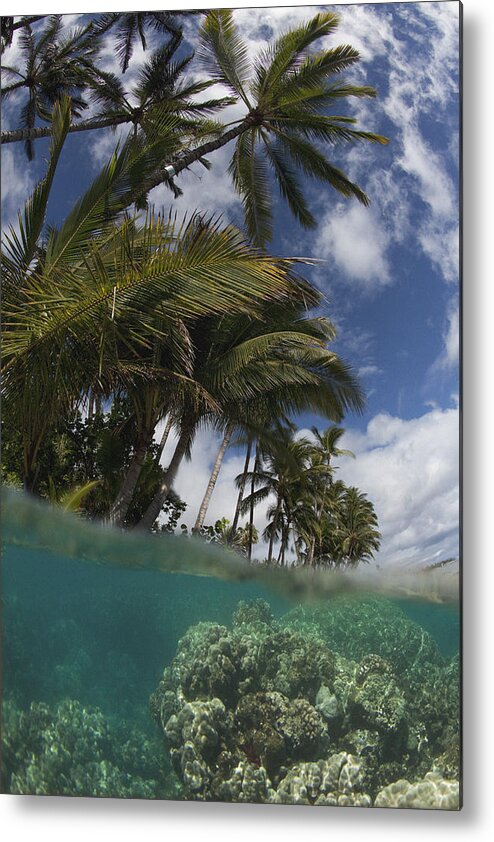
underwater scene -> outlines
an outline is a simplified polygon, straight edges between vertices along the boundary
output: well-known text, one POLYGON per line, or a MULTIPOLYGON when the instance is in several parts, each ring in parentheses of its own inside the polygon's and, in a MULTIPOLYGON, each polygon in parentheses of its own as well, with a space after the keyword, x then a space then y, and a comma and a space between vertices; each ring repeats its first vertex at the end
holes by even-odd
POLYGON ((2 581, 3 613, 2 789, 5 793, 287 804, 457 810, 460 806, 460 628, 456 584, 446 576, 408 582, 357 579, 356 574, 338 580, 332 573, 271 577, 221 551, 187 539, 121 536, 12 493, 4 496, 2 581))

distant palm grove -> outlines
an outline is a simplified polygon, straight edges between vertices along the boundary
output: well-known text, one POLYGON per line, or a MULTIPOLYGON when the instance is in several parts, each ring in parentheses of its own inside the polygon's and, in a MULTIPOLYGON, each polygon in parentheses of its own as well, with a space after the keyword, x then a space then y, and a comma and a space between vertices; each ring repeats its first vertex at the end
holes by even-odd
POLYGON ((62 16, 2 17, 2 102, 17 115, 17 125, 1 133, 1 144, 22 143, 30 161, 45 136, 50 145, 43 177, 2 238, 2 482, 119 528, 188 533, 181 520, 187 505, 175 492, 176 478, 200 428, 218 432, 220 446, 192 532, 209 541, 225 544, 249 559, 282 565, 353 567, 372 558, 380 546, 377 516, 364 492, 337 479, 337 463, 354 455, 339 447, 345 414, 362 410, 366 399, 351 367, 330 348, 337 335, 331 319, 321 315, 322 295, 303 273, 318 258, 277 257, 268 250, 276 225, 275 186, 295 220, 306 229, 317 225, 306 191, 311 182, 366 206, 370 199, 330 158, 334 146, 388 142, 385 137, 359 128, 354 117, 344 115, 346 99, 375 97, 374 88, 347 83, 341 74, 359 61, 359 53, 349 45, 320 47, 338 26, 338 15, 326 11, 287 31, 256 57, 251 55, 229 10, 106 14, 68 31, 62 16), (109 132, 119 125, 120 142, 105 165, 57 226, 46 224, 50 198, 67 136, 74 132, 109 132), (196 212, 182 217, 172 203, 181 193, 180 174, 192 166, 215 167, 215 151, 229 145, 228 176, 242 203, 244 222, 239 229, 207 211, 208 199, 198 191, 196 212), (206 514, 228 446, 242 447, 246 460, 232 492, 232 511, 211 526, 206 514), (305 438, 294 423, 299 413, 311 413, 324 421, 305 438), (125 75, 137 44, 147 56, 130 88, 125 75), (170 189, 168 208, 148 205, 149 191, 161 183, 170 189), (110 41, 119 63, 119 73, 104 71, 102 53, 110 41), (9 47, 16 38, 19 66, 8 64, 9 47), (196 41, 194 54, 182 35, 185 21, 196 41), (233 104, 243 108, 240 118, 220 120, 233 104), (223 94, 209 99, 208 88, 220 84, 223 94), (259 503, 263 505, 265 527, 256 524, 259 503))

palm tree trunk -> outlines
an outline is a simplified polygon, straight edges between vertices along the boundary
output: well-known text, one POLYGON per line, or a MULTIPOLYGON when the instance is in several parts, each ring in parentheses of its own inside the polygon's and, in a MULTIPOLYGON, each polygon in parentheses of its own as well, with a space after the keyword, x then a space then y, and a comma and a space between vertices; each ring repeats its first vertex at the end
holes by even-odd
POLYGON ((269 564, 272 560, 275 534, 280 511, 281 509, 281 498, 282 497, 278 496, 277 505, 274 516, 272 525, 272 529, 270 537, 268 553, 268 562, 269 564))
POLYGON ((312 566, 314 557, 315 549, 316 538, 315 535, 311 537, 307 552, 305 563, 306 566, 312 566))
POLYGON ((180 465, 187 450, 190 440, 193 428, 193 424, 184 427, 167 470, 159 487, 154 497, 136 528, 139 530, 151 530, 153 525, 160 513, 168 493, 172 488, 176 478, 180 465))
POLYGON ((23 17, 20 21, 14 22, 12 26, 12 31, 29 26, 34 23, 46 17, 46 15, 34 15, 32 16, 27 16, 23 17))
POLYGON ((217 454, 213 468, 205 494, 203 498, 193 530, 194 533, 199 533, 203 524, 211 498, 219 473, 226 450, 230 442, 235 426, 233 422, 230 422, 227 427, 221 444, 217 454))
MULTIPOLYGON (((0 134, 0 140, 1 144, 5 144, 28 140, 34 140, 51 136, 52 130, 50 125, 45 127, 41 127, 21 129, 5 131, 0 134)), ((72 124, 68 129, 68 133, 74 133, 108 127, 115 127, 118 125, 132 122, 132 117, 129 115, 122 115, 99 119, 87 120, 72 124)), ((15 84, 18 87, 22 87, 24 83, 15 84)))
POLYGON ((280 558, 280 566, 285 566, 285 556, 289 538, 289 532, 290 528, 288 524, 283 527, 281 539, 280 558))
POLYGON ((173 422, 171 415, 169 415, 164 428, 163 432, 157 452, 155 461, 159 465, 164 448, 168 439, 169 434, 171 430, 173 422))
POLYGON ((108 521, 115 526, 123 526, 126 517, 140 476, 148 449, 152 439, 152 435, 141 440, 136 448, 129 467, 123 481, 122 485, 112 506, 108 517, 108 521))
POLYGON ((179 155, 173 160, 168 163, 161 166, 159 170, 147 179, 139 189, 139 195, 146 193, 156 186, 167 180, 170 180, 192 164, 208 154, 224 146, 231 141, 261 122, 260 116, 255 113, 249 113, 236 127, 226 132, 219 137, 202 145, 191 151, 179 155))
POLYGON ((252 440, 249 438, 243 472, 234 516, 231 528, 231 537, 233 537, 237 530, 240 513, 240 509, 243 498, 243 494, 245 489, 246 479, 249 467, 252 447, 252 440))
POLYGON ((260 444, 258 439, 256 446, 256 451, 253 471, 251 483, 251 497, 249 517, 249 532, 248 555, 249 563, 252 559, 253 532, 254 520, 254 501, 253 497, 255 489, 255 480, 258 469, 259 471, 260 457, 260 444))

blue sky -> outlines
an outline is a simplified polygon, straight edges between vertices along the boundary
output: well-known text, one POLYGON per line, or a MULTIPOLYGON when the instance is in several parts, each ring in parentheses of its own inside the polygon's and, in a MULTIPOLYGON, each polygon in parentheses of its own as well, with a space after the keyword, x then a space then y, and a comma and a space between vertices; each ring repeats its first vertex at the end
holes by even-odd
MULTIPOLYGON (((324 311, 338 326, 336 349, 359 373, 368 398, 365 414, 346 418, 344 446, 354 450, 358 459, 341 463, 340 477, 365 491, 376 506, 384 539, 379 563, 410 565, 458 554, 458 399, 459 281, 458 276, 459 2, 431 2, 328 6, 341 14, 339 30, 327 40, 328 46, 349 42, 361 52, 361 62, 346 78, 357 83, 374 85, 378 99, 350 102, 343 111, 358 116, 361 127, 389 136, 389 147, 365 145, 335 150, 332 157, 372 198, 368 209, 309 183, 308 194, 320 224, 311 233, 298 228, 281 202, 276 205, 274 253, 320 257, 324 262, 306 273, 326 295, 324 311)), ((52 221, 62 217, 74 198, 112 151, 116 136, 108 132, 71 137, 64 151, 50 211, 52 221)), ((241 208, 232 191, 226 171, 230 150, 228 146, 211 156, 212 172, 194 168, 180 180, 185 194, 175 205, 185 211, 207 207, 240 224, 241 208)), ((28 164, 19 146, 2 148, 2 191, 3 223, 8 221, 42 171, 45 143, 38 143, 35 163, 28 164)), ((253 54, 286 27, 309 17, 316 7, 238 9, 237 23, 253 54)), ((217 446, 214 434, 205 431, 198 437, 191 466, 183 466, 176 488, 189 503, 188 520, 193 522, 217 446)), ((207 520, 230 514, 233 477, 241 471, 242 453, 233 449, 228 454, 207 520)), ((151 197, 156 205, 170 205, 170 192, 158 187, 151 197)), ((301 427, 324 426, 323 420, 306 415, 297 420, 301 427)), ((3 114, 3 128, 15 126, 15 114, 11 105, 3 114)), ((127 74, 131 80, 144 56, 138 49, 127 74)), ((109 49, 106 59, 108 69, 115 69, 115 57, 109 49)), ((195 23, 187 25, 187 35, 193 45, 195 23)), ((241 107, 234 106, 229 120, 241 115, 241 107)), ((15 64, 15 42, 8 61, 15 64)))

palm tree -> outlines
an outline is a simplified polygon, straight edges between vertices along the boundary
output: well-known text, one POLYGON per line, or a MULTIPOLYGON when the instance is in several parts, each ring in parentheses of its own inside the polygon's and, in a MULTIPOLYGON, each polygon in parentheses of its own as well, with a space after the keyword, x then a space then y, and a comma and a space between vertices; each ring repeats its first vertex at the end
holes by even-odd
MULTIPOLYGON (((263 401, 276 400, 279 415, 310 408, 338 419, 347 408, 362 409, 363 398, 349 367, 327 348, 328 336, 334 336, 334 327, 326 319, 301 319, 292 304, 292 322, 288 316, 289 305, 284 308, 279 304, 268 306, 264 324, 258 319, 249 321, 238 315, 198 323, 194 330, 193 346, 196 350, 196 359, 192 376, 214 400, 218 409, 211 412, 200 405, 185 404, 181 410, 179 442, 162 485, 139 526, 150 530, 159 513, 163 500, 175 480, 179 465, 191 443, 199 423, 211 420, 226 432, 194 529, 200 529, 225 451, 235 427, 249 428, 249 413, 255 418, 263 401), (277 307, 280 312, 280 323, 271 320, 277 307)), ((309 290, 303 287, 294 291, 294 298, 302 293, 305 299, 309 290)))
POLYGON ((240 517, 244 493, 247 480, 247 474, 249 473, 249 469, 252 451, 253 441, 253 436, 248 436, 244 467, 241 475, 237 478, 238 496, 231 528, 232 528, 232 534, 236 534, 240 517))
POLYGON ((133 408, 133 417, 135 421, 136 436, 133 455, 118 492, 111 506, 108 518, 113 525, 122 526, 125 521, 150 448, 153 442, 156 425, 167 409, 176 391, 180 389, 184 378, 188 381, 187 375, 189 347, 187 332, 180 321, 177 325, 174 319, 162 319, 160 327, 164 338, 155 338, 147 355, 141 352, 140 363, 149 362, 149 373, 159 370, 161 374, 159 378, 151 377, 146 381, 128 385, 127 393, 133 408))
POLYGON ((203 12, 192 10, 184 10, 180 12, 145 12, 123 13, 108 13, 103 15, 93 23, 95 33, 106 32, 115 29, 115 42, 116 52, 119 59, 122 73, 126 72, 137 40, 139 40, 143 50, 147 50, 146 28, 151 29, 161 34, 166 34, 170 36, 169 44, 175 49, 182 39, 182 30, 176 20, 177 16, 192 14, 199 14, 203 12))
MULTIPOLYGON (((273 434, 260 446, 253 472, 246 475, 251 484, 251 493, 243 500, 241 511, 252 513, 254 506, 271 496, 275 496, 275 502, 268 510, 268 515, 271 519, 263 533, 265 540, 269 541, 268 563, 272 563, 274 543, 277 538, 281 536, 280 561, 284 559, 291 522, 290 514, 294 499, 300 492, 308 457, 308 441, 304 439, 295 440, 296 427, 294 423, 285 418, 281 420, 275 418, 272 422, 269 432, 273 434)), ((239 476, 236 483, 242 480, 239 476)))
POLYGON ((272 201, 268 175, 272 170, 281 194, 303 227, 313 227, 317 223, 305 200, 300 180, 300 173, 329 185, 346 197, 355 197, 366 206, 369 197, 328 159, 318 148, 319 142, 330 146, 364 141, 385 144, 388 140, 380 135, 355 128, 356 118, 331 113, 341 99, 352 97, 373 97, 377 93, 370 86, 357 86, 335 80, 341 72, 355 64, 359 59, 358 51, 347 45, 311 52, 316 40, 335 32, 339 19, 333 12, 320 12, 307 22, 286 32, 251 65, 246 44, 239 35, 230 10, 213 10, 208 13, 200 32, 199 57, 210 79, 223 85, 244 104, 247 112, 233 127, 215 139, 182 153, 159 166, 155 173, 143 186, 147 190, 176 175, 196 161, 236 139, 236 143, 229 169, 236 191, 242 196, 248 233, 257 244, 264 244, 271 236, 272 201))
MULTIPOLYGON (((154 130, 155 123, 161 121, 168 115, 173 115, 175 119, 174 132, 176 136, 173 151, 178 152, 188 140, 207 137, 219 132, 217 124, 206 118, 208 114, 231 103, 233 97, 223 97, 198 102, 194 97, 212 85, 212 81, 183 81, 182 77, 193 57, 190 53, 177 60, 174 55, 178 44, 173 40, 154 52, 140 70, 136 83, 128 94, 119 78, 111 73, 92 67, 84 81, 88 97, 97 107, 96 113, 88 120, 73 122, 69 129, 70 133, 94 130, 128 124, 134 127, 134 134, 141 128, 147 140, 150 127, 154 130)), ((31 142, 50 135, 51 127, 35 127, 29 126, 1 133, 2 145, 23 140, 31 142)), ((40 92, 44 91, 45 77, 41 75, 39 81, 40 92)), ((168 184, 178 196, 181 191, 169 180, 168 184)), ((23 84, 19 83, 10 87, 10 91, 23 84)), ((95 36, 93 45, 95 50, 97 41, 95 36)), ((206 160, 200 162, 207 166, 206 160)))
POLYGON ((311 455, 311 459, 314 469, 319 465, 319 471, 315 473, 315 481, 312 488, 314 503, 314 517, 310 526, 311 530, 305 560, 305 564, 310 566, 313 562, 317 541, 321 542, 321 518, 328 505, 335 468, 333 460, 342 456, 356 457, 352 451, 338 448, 337 444, 346 431, 334 424, 321 433, 316 426, 312 426, 311 431, 315 439, 315 445, 311 455))
POLYGON ((26 27, 44 18, 46 15, 34 15, 20 18, 20 20, 15 21, 13 16, 1 16, 0 21, 0 28, 1 32, 0 39, 0 53, 3 53, 4 50, 12 44, 13 35, 16 30, 26 27))
POLYGON ((63 32, 62 14, 49 17, 45 27, 41 32, 34 34, 30 24, 24 24, 19 36, 20 53, 23 63, 21 68, 2 64, 2 72, 10 82, 0 91, 5 98, 21 88, 27 90, 28 98, 20 113, 21 118, 20 139, 24 139, 27 158, 32 161, 34 154, 32 133, 37 117, 49 122, 54 104, 66 95, 71 97, 71 113, 73 117, 80 117, 82 111, 88 107, 83 95, 95 73, 94 62, 99 50, 99 40, 93 36, 91 24, 74 29, 67 34, 63 32))
POLYGON ((183 320, 215 313, 254 313, 263 301, 276 296, 289 299, 297 283, 288 260, 269 257, 252 248, 235 228, 196 216, 182 222, 150 213, 142 223, 126 218, 116 224, 111 219, 125 203, 129 190, 143 175, 149 162, 148 150, 128 143, 112 158, 58 229, 51 227, 41 248, 48 196, 70 119, 70 101, 66 98, 54 108, 52 149, 47 174, 28 200, 19 221, 19 232, 12 230, 5 236, 2 252, 3 308, 3 338, 2 381, 5 406, 17 420, 24 437, 24 473, 26 488, 34 488, 38 449, 55 419, 86 398, 92 388, 109 397, 116 388, 123 390, 170 375, 167 371, 141 360, 142 348, 149 347, 161 331, 150 315, 158 310, 162 319, 183 320))
MULTIPOLYGON (((286 372, 287 363, 293 358, 293 344, 304 352, 308 352, 316 339, 323 348, 330 337, 334 338, 334 328, 328 320, 300 318, 300 309, 292 306, 267 305, 264 325, 255 320, 242 334, 244 341, 249 340, 247 348, 256 347, 256 340, 274 339, 278 345, 269 346, 269 356, 260 358, 261 367, 270 369, 277 360, 286 372)), ((261 435, 266 442, 267 437, 263 429, 267 415, 273 419, 280 419, 286 407, 289 393, 280 396, 278 388, 273 389, 272 377, 267 382, 267 389, 256 398, 250 394, 248 402, 239 401, 237 396, 231 408, 222 404, 222 415, 224 419, 224 433, 198 514, 194 529, 197 533, 201 529, 226 451, 236 429, 246 431, 250 443, 254 435, 261 435)), ((324 411, 331 417, 341 417, 344 407, 360 408, 361 404, 359 392, 355 382, 347 381, 348 391, 345 397, 343 391, 346 375, 342 369, 326 392, 324 411)), ((304 405, 304 388, 309 386, 309 380, 301 383, 297 380, 293 383, 287 381, 286 388, 301 387, 301 397, 297 406, 299 410, 314 407, 313 389, 306 388, 307 405, 304 405)), ((239 486, 241 495, 245 486, 250 456, 249 445, 246 465, 239 486)), ((238 505, 232 528, 232 535, 237 527, 241 500, 238 505)), ((228 329, 237 337, 239 328, 232 324, 228 329)), ((305 362, 298 359, 297 363, 306 371, 305 362)), ((262 382, 263 374, 257 376, 257 386, 262 382)), ((252 374, 244 369, 252 381, 252 374)), ((237 351, 239 357, 241 349, 246 346, 241 346, 237 351)), ((338 369, 335 361, 335 374, 338 369)))
POLYGON ((381 535, 378 530, 378 521, 373 505, 360 490, 354 487, 348 487, 344 494, 337 513, 338 526, 336 534, 339 550, 338 564, 344 564, 351 567, 356 567, 361 561, 369 562, 380 546, 381 535))

